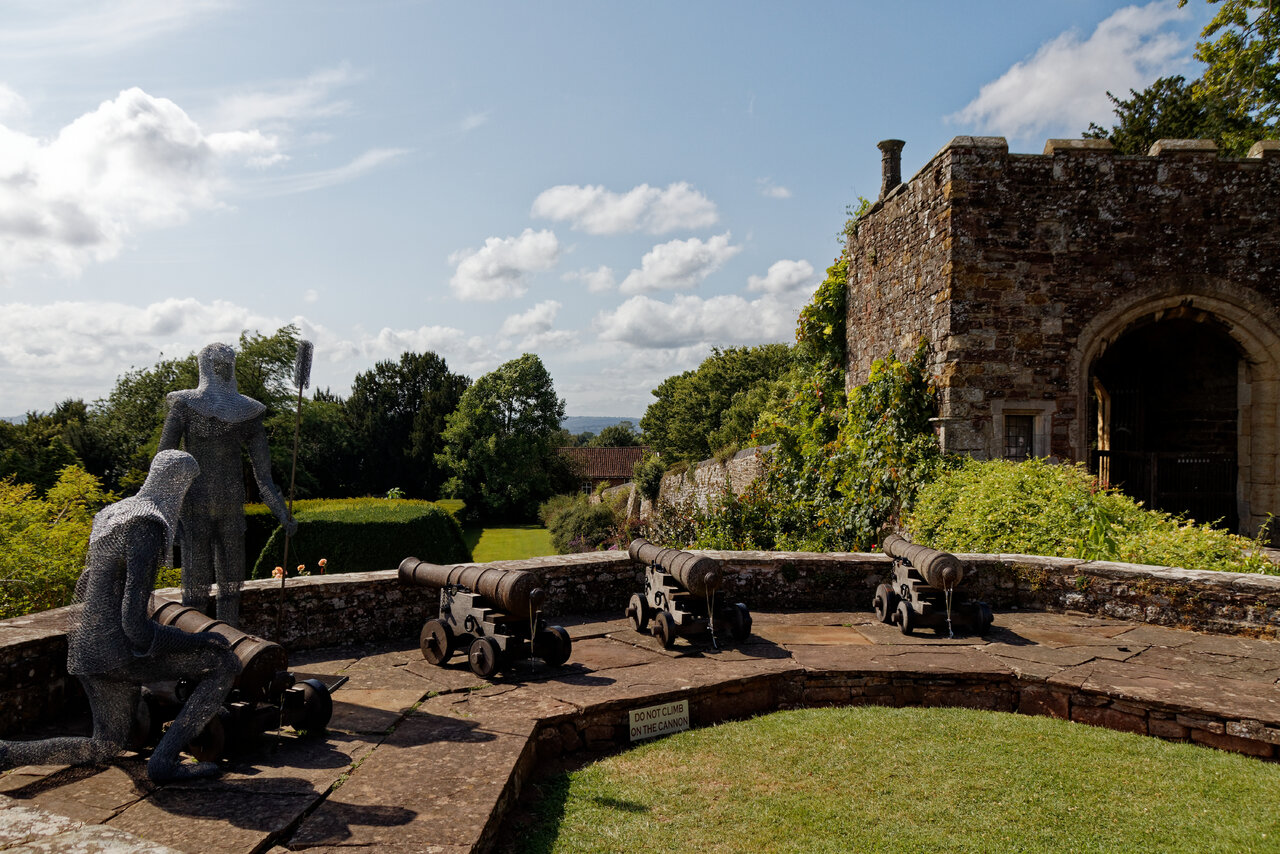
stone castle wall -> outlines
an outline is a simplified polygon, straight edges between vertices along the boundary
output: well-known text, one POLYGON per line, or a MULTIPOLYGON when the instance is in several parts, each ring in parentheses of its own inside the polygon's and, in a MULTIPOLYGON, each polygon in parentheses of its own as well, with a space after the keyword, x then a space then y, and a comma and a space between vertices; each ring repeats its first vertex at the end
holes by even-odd
POLYGON ((1210 143, 1195 141, 1166 144, 1151 156, 1120 156, 1104 140, 1052 140, 1041 155, 1010 154, 1003 138, 957 137, 908 182, 889 193, 862 221, 847 245, 851 260, 848 340, 850 385, 864 383, 872 360, 893 351, 909 353, 922 336, 932 343, 950 449, 989 456, 993 401, 1051 402, 1050 453, 1079 460, 1086 449, 1079 427, 1080 339, 1094 319, 1122 306, 1165 295, 1183 296, 1192 307, 1198 294, 1243 304, 1280 325, 1280 143, 1260 143, 1247 158, 1220 158, 1210 143))
POLYGON ((1275 413, 1280 393, 1280 141, 1257 143, 1246 158, 1222 158, 1209 141, 1162 141, 1144 156, 1118 156, 1106 140, 1050 140, 1042 155, 1011 154, 1003 138, 957 137, 907 182, 890 191, 861 219, 846 248, 850 258, 847 383, 864 383, 873 360, 892 352, 908 356, 922 337, 930 342, 940 404, 939 432, 944 448, 984 458, 1002 456, 1002 419, 1005 414, 1033 415, 1037 425, 1035 455, 1087 461, 1095 426, 1090 421, 1090 364, 1117 336, 1143 322, 1176 317, 1213 324, 1227 333, 1241 353, 1239 452, 1241 521, 1259 522, 1275 505, 1277 450, 1275 413))
MULTIPOLYGON (((960 555, 967 565, 966 588, 998 610, 1072 610, 1172 627, 1272 639, 1280 636, 1280 577, 1177 569, 1021 555, 960 555)), ((438 590, 402 586, 394 569, 290 579, 285 592, 281 642, 292 651, 394 639, 412 642, 439 605, 438 590)), ((892 575, 892 561, 883 554, 708 551, 724 568, 724 593, 756 610, 870 610, 875 587, 892 575)), ((78 681, 66 673, 66 622, 68 610, 64 608, 0 622, 0 737, 60 712, 66 705, 84 702, 78 681)), ((621 618, 629 597, 643 588, 643 569, 622 552, 612 551, 494 562, 496 568, 534 571, 547 591, 546 612, 550 618, 574 614, 611 614, 621 618)), ((244 630, 274 640, 281 598, 277 580, 246 581, 241 603, 244 630)), ((177 599, 178 590, 161 592, 177 599)))

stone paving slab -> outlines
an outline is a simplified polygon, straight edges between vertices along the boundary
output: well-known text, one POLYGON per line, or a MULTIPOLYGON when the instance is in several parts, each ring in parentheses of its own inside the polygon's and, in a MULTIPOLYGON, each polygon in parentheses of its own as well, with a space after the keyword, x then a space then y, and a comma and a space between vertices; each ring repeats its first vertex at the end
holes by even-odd
MULTIPOLYGON (((699 721, 772 708, 785 681, 806 673, 839 682, 840 674, 901 682, 916 679, 959 692, 951 702, 970 703, 955 685, 990 680, 1007 692, 1021 679, 1035 711, 1065 717, 1067 696, 1112 698, 1117 708, 1072 717, 1095 722, 1136 720, 1123 704, 1172 710, 1159 721, 1165 735, 1188 732, 1178 708, 1228 719, 1198 741, 1224 746, 1280 736, 1280 643, 1191 633, 1077 614, 1001 613, 988 637, 947 637, 926 629, 909 638, 865 612, 756 613, 753 634, 745 643, 711 648, 706 638, 680 639, 670 651, 617 616, 563 619, 575 640, 571 660, 557 669, 536 661, 519 663, 490 681, 477 678, 459 654, 442 668, 428 665, 414 642, 300 653, 294 670, 332 682, 339 674, 351 678, 334 696, 334 716, 327 739, 267 738, 260 749, 228 763, 220 779, 156 787, 145 778, 143 760, 127 755, 103 770, 31 767, 0 775, 0 789, 31 816, 7 819, 4 795, 0 795, 0 852, 14 848, 25 825, 49 827, 48 841, 64 833, 103 833, 102 845, 117 839, 152 848, 89 847, 82 850, 179 850, 352 852, 353 848, 450 854, 472 850, 493 836, 495 810, 509 803, 540 750, 540 721, 551 721, 555 748, 576 749, 570 721, 588 721, 583 740, 613 737, 629 709, 680 697, 690 697, 699 721)), ((42 850, 64 850, 49 841, 42 850)))
POLYGON ((863 633, 851 626, 826 625, 765 624, 753 626, 753 634, 778 645, 788 646, 799 645, 834 645, 838 646, 869 645, 873 642, 863 633))

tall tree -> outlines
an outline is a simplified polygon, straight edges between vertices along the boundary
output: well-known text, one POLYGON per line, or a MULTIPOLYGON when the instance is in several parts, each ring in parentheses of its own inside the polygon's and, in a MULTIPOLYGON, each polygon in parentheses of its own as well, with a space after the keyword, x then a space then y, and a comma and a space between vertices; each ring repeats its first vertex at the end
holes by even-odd
POLYGON ((345 409, 352 428, 351 442, 359 458, 358 473, 354 484, 356 493, 383 494, 395 486, 415 498, 437 498, 444 479, 435 457, 442 449, 446 418, 453 412, 470 382, 466 377, 450 372, 444 359, 432 352, 420 354, 405 352, 398 362, 384 360, 355 378, 345 409))
POLYGON ((526 354, 483 376, 463 393, 456 409, 446 422, 444 451, 436 458, 451 476, 445 486, 446 493, 466 501, 469 508, 488 518, 533 519, 539 503, 552 495, 570 488, 573 480, 564 461, 556 452, 555 442, 564 413, 564 401, 556 395, 551 377, 537 355, 526 354))
POLYGON ((631 421, 622 421, 622 422, 604 427, 599 434, 593 436, 584 444, 588 447, 632 447, 642 445, 642 440, 631 421))
POLYGON ((1215 140, 1224 154, 1242 157, 1256 140, 1276 137, 1280 131, 1280 0, 1207 0, 1219 10, 1202 32, 1195 56, 1207 65, 1201 77, 1189 84, 1180 76, 1161 78, 1140 92, 1130 89, 1130 99, 1120 99, 1108 91, 1118 122, 1111 129, 1093 123, 1083 136, 1109 139, 1122 154, 1145 154, 1156 140, 1163 138, 1202 138, 1215 140))
POLYGON ((667 378, 652 392, 656 398, 640 421, 645 439, 666 460, 702 460, 727 444, 747 441, 756 413, 768 395, 748 393, 757 385, 775 383, 783 377, 792 364, 791 348, 781 343, 721 350, 717 348, 697 369, 667 378), (730 414, 737 398, 738 408, 730 414))

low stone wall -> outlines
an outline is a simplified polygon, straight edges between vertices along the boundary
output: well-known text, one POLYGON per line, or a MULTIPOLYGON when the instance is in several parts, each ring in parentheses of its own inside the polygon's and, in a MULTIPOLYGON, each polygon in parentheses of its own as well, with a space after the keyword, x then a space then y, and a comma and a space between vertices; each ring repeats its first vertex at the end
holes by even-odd
MULTIPOLYGON (((1179 628, 1255 637, 1280 637, 1280 577, 1174 569, 1018 555, 961 555, 969 569, 965 587, 998 610, 1071 610, 1179 628)), ((246 631, 283 642, 291 650, 416 636, 439 602, 436 590, 401 586, 395 570, 290 579, 286 586, 280 636, 276 629, 281 600, 279 583, 272 580, 247 581, 242 598, 242 624, 246 631)), ((891 561, 882 554, 833 553, 707 552, 725 567, 724 592, 755 610, 870 610, 874 588, 891 574, 891 561)), ((0 622, 0 733, 17 731, 29 722, 53 714, 81 696, 77 682, 66 675, 66 608, 0 622)), ((496 562, 495 567, 536 571, 543 579, 549 615, 615 613, 620 617, 630 596, 642 589, 643 570, 619 551, 496 562)))

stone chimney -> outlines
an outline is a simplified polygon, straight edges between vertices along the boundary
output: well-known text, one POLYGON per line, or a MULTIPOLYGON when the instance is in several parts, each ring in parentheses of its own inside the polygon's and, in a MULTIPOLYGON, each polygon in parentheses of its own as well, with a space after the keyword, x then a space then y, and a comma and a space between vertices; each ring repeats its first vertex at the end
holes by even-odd
POLYGON ((882 184, 879 197, 882 201, 892 190, 902 183, 901 176, 901 152, 905 144, 903 140, 889 139, 878 142, 878 147, 882 153, 882 184))

